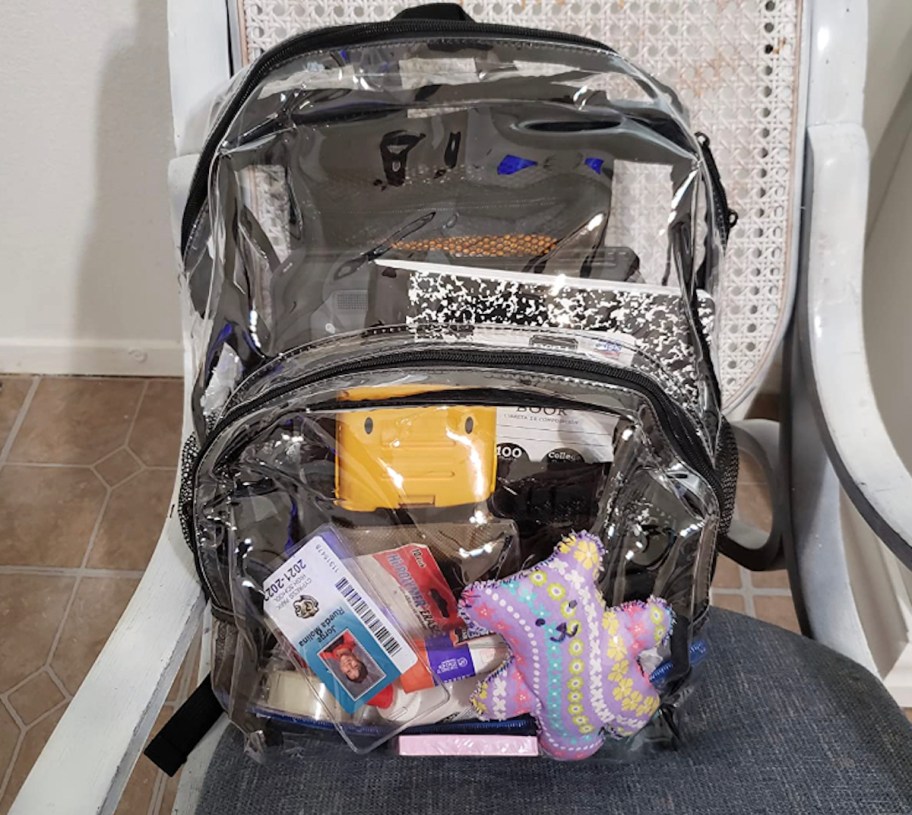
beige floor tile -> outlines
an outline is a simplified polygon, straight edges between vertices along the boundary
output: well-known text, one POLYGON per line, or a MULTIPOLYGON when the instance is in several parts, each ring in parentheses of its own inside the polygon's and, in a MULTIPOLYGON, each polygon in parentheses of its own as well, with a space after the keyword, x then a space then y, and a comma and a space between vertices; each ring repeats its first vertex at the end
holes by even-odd
POLYGON ((738 482, 739 490, 742 485, 751 484, 764 484, 766 479, 763 470, 758 462, 744 451, 742 449, 739 453, 739 463, 738 482))
POLYGON ((778 421, 779 417, 779 406, 780 398, 778 394, 766 393, 756 395, 747 414, 748 418, 758 418, 767 419, 778 421))
POLYGON ((31 727, 25 734, 20 750, 16 758, 9 781, 0 804, 0 812, 7 812, 26 777, 28 773, 63 714, 65 709, 61 708, 31 727))
MULTIPOLYGON (((158 807, 155 811, 160 815, 170 815, 173 809, 181 773, 180 769, 173 777, 167 776, 145 757, 141 756, 128 783, 127 789, 133 786, 133 794, 138 800, 149 802, 156 780, 162 789, 161 798, 158 807), (148 798, 141 795, 142 789, 148 789, 149 793, 148 798)), ((150 741, 173 714, 174 707, 169 705, 162 709, 150 734, 150 741)), ((115 815, 129 815, 135 810, 125 805, 126 795, 122 799, 115 815)))
POLYGON ((148 812, 157 779, 163 773, 144 756, 141 756, 128 781, 114 815, 135 815, 140 812, 144 815, 148 812))
POLYGON ((190 661, 190 678, 189 687, 191 692, 196 689, 200 681, 199 676, 200 663, 202 651, 202 637, 198 633, 196 642, 191 648, 188 654, 188 658, 190 661))
POLYGON ((166 697, 166 702, 174 702, 180 699, 181 695, 181 688, 184 676, 188 669, 188 664, 190 655, 188 654, 185 658, 178 671, 166 697))
POLYGON ((169 777, 165 782, 162 798, 159 809, 159 815, 170 815, 173 811, 178 787, 180 780, 181 773, 179 770, 173 777, 169 777))
POLYGON ((1 377, 0 382, 0 449, 6 442, 9 434, 30 387, 32 381, 30 377, 1 377))
POLYGON ((713 582, 713 586, 719 588, 741 588, 742 584, 742 580, 740 567, 734 561, 723 555, 719 555, 716 565, 716 570, 713 582))
POLYGON ((136 379, 45 378, 40 382, 24 422, 19 431, 10 454, 10 461, 73 464, 93 464, 123 445, 137 409, 144 383, 136 379))
POLYGON ((107 489, 87 467, 36 467, 7 465, 0 469, 0 525, 3 529, 3 544, 0 548, 0 565, 34 565, 64 567, 80 566, 104 501, 107 489))
POLYGON ((70 693, 75 693, 112 631, 138 584, 138 580, 119 578, 94 578, 83 578, 77 590, 74 602, 63 628, 61 637, 51 663, 56 674, 70 693))
POLYGON ((7 710, 5 706, 0 705, 0 778, 1 780, 13 756, 20 732, 18 725, 7 710))
POLYGON ((767 531, 771 528, 772 520, 772 508, 767 488, 761 484, 739 484, 736 496, 735 518, 758 529, 767 531))
MULTIPOLYGON (((148 759, 141 754, 121 797, 118 807, 115 811, 115 815, 133 815, 148 812, 157 781, 163 783, 167 776, 148 759)), ((156 734, 161 726, 170 718, 172 710, 166 707, 162 709, 151 732, 152 737, 156 734)))
POLYGON ((182 385, 179 381, 169 380, 154 380, 149 383, 138 414, 137 419, 129 440, 129 446, 146 465, 176 467, 178 463, 182 422, 182 385))
POLYGON ((763 572, 751 572, 750 577, 752 585, 756 588, 779 588, 786 589, 790 588, 788 573, 784 568, 778 570, 763 572))
POLYGON ((25 724, 29 725, 45 713, 64 700, 64 695, 46 672, 42 671, 31 678, 23 685, 10 695, 9 702, 25 724))
POLYGON ((0 692, 8 690, 41 668, 45 662, 64 613, 74 582, 72 578, 28 575, 0 575, 0 618, 3 628, 3 656, 0 660, 0 692))
POLYGON ((167 513, 174 482, 174 472, 167 470, 145 470, 112 490, 88 563, 90 567, 116 569, 140 570, 145 568, 157 542, 167 513))
POLYGON ((789 597, 770 597, 754 596, 753 602, 757 618, 800 634, 800 629, 794 608, 793 600, 789 597))
POLYGON ((745 603, 742 595, 728 594, 722 594, 714 593, 712 600, 712 605, 721 608, 741 613, 745 613, 745 603))
POLYGON ((142 466, 126 448, 121 448, 95 464, 96 471, 109 486, 115 486, 140 470, 142 466))

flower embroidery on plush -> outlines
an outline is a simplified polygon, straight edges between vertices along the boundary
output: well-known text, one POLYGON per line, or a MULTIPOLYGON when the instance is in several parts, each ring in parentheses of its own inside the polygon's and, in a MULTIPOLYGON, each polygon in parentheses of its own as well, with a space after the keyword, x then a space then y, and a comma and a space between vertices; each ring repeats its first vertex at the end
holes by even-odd
POLYGON ((532 568, 499 581, 484 581, 467 586, 460 600, 460 613, 468 622, 503 635, 512 653, 505 663, 478 686, 471 700, 482 719, 504 719, 528 713, 537 719, 542 750, 557 759, 585 758, 598 750, 607 736, 622 737, 635 733, 649 721, 661 702, 638 661, 643 650, 662 644, 673 626, 673 615, 668 603, 658 598, 608 608, 597 584, 604 552, 601 540, 587 533, 574 533, 563 539, 549 558, 532 568), (494 685, 509 690, 495 711, 488 689, 494 685))

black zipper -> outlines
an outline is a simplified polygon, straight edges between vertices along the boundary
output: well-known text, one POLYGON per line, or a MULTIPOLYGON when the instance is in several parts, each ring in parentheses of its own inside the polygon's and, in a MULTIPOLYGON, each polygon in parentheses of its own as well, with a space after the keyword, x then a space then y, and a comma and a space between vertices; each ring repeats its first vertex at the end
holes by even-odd
POLYGON ((738 224, 739 214, 734 210, 730 209, 727 195, 718 167, 711 149, 710 139, 705 133, 698 131, 695 135, 700 146, 709 177, 716 215, 716 221, 724 249, 727 245, 731 230, 738 224))
POLYGON ((292 58, 314 51, 346 46, 356 46, 390 39, 422 35, 430 39, 460 36, 473 36, 479 39, 548 42, 581 46, 614 54, 614 50, 596 40, 569 34, 521 27, 450 20, 394 20, 390 21, 323 28, 293 36, 261 55, 251 66, 243 80, 227 103, 203 146, 190 186, 181 225, 181 255, 185 254, 195 224, 207 196, 209 169, 219 144, 246 100, 268 74, 292 58))
MULTIPOLYGON (((557 355, 540 352, 470 349, 439 348, 400 351, 377 355, 365 360, 350 360, 326 366, 266 391, 248 402, 241 404, 224 414, 211 430, 197 457, 192 475, 195 483, 198 465, 222 431, 239 419, 294 391, 328 379, 386 369, 405 369, 431 367, 476 367, 513 370, 523 373, 578 377, 582 375, 594 383, 626 386, 649 399, 656 411, 658 419, 673 440, 679 455, 713 486, 722 499, 721 486, 710 456, 700 440, 693 423, 682 408, 652 379, 637 371, 594 360, 557 355)), ((542 395, 536 399, 566 402, 565 407, 574 405, 576 409, 586 409, 573 401, 542 395)), ((417 395, 426 402, 431 402, 434 396, 434 392, 417 395)), ((400 397, 397 401, 404 405, 410 397, 400 397)), ((347 401, 344 406, 351 408, 355 404, 347 401)))
MULTIPOLYGON (((656 383, 644 374, 593 360, 560 356, 543 352, 439 348, 409 350, 374 356, 365 360, 350 360, 326 366, 269 390, 227 412, 210 431, 195 460, 190 475, 192 485, 187 525, 190 545, 203 586, 209 588, 203 572, 196 543, 194 497, 200 464, 220 434, 243 417, 299 389, 333 378, 387 369, 400 371, 415 368, 458 368, 471 367, 506 369, 520 373, 585 378, 594 383, 626 387, 647 398, 681 459, 709 483, 722 507, 725 502, 721 481, 710 456, 700 439, 693 422, 682 408, 656 383)), ((511 392, 498 400, 503 403, 524 399, 541 406, 558 406, 581 410, 594 409, 571 400, 537 394, 511 392)), ((453 397, 451 392, 432 392, 382 401, 401 405, 423 403, 453 397)), ((469 395, 473 389, 459 389, 459 401, 478 401, 469 395)), ((355 409, 368 403, 344 402, 345 409, 355 409)))

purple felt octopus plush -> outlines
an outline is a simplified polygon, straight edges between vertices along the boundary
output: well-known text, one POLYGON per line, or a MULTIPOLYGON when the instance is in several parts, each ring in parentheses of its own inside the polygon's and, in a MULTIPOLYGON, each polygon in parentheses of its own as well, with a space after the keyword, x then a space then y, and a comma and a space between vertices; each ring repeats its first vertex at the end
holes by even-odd
POLYGON ((460 599, 460 613, 470 623, 503 636, 512 651, 507 661, 479 685, 471 699, 481 719, 501 720, 528 713, 537 719, 542 752, 559 759, 584 759, 599 750, 607 735, 622 737, 636 733, 651 719, 661 701, 639 662, 640 653, 664 644, 673 624, 673 614, 666 601, 655 598, 608 608, 597 584, 604 550, 600 540, 587 533, 574 533, 563 539, 551 556, 534 567, 498 581, 484 581, 468 585, 460 599))

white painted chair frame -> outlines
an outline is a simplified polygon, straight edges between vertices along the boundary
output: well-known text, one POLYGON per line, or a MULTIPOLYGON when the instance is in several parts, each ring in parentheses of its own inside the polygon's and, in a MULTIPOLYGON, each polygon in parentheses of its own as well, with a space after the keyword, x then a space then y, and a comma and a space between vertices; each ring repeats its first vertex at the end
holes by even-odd
MULTIPOLYGON (((804 253, 801 265, 802 289, 790 343, 793 359, 790 422, 802 429, 783 451, 791 461, 791 480, 795 498, 792 515, 798 573, 813 635, 871 665, 858 618, 850 601, 848 567, 838 526, 839 489, 841 484, 868 523, 899 554, 907 553, 912 529, 912 478, 898 459, 877 414, 866 365, 861 317, 861 283, 869 157, 861 122, 866 53, 866 0, 807 2, 808 71, 806 173, 801 231, 804 253)), ((105 647, 34 766, 12 808, 12 815, 79 815, 113 812, 203 615, 204 599, 172 505, 158 544, 142 582, 105 647)), ((176 155, 169 170, 174 218, 178 221, 203 130, 206 101, 230 76, 228 21, 223 0, 184 0, 170 3, 171 69, 176 155)), ((218 737, 212 733, 184 771, 175 811, 190 814, 205 765, 205 754, 218 737)), ((777 432, 745 425, 775 462, 777 432)), ((186 355, 185 382, 191 382, 194 372, 186 355)))

